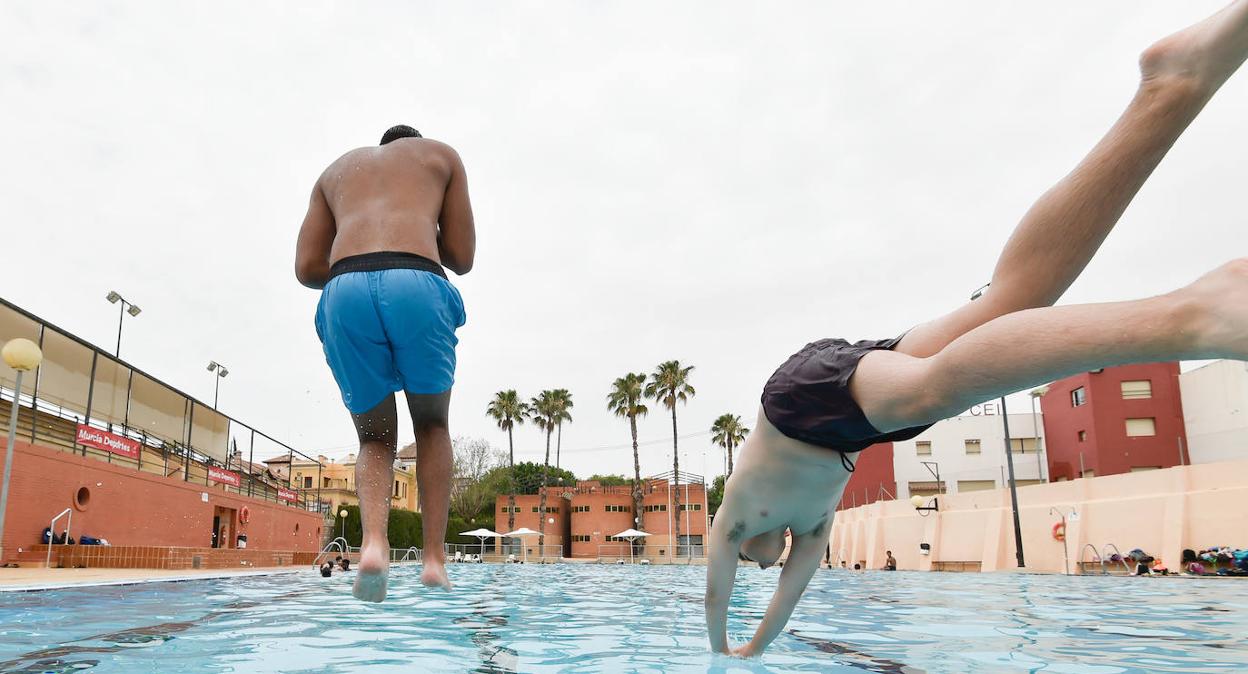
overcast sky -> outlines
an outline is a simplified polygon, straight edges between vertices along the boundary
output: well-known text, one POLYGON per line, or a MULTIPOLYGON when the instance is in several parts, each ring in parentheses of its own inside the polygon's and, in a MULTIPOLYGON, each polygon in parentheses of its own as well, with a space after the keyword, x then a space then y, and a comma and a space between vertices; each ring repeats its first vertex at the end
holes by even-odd
MULTIPOLYGON (((1116 118, 1135 88, 1137 54, 1153 40, 1214 11, 1222 1, 1044 2, 595 3, 0 3, 0 200, 5 210, 1 296, 108 349, 115 339, 116 311, 103 297, 114 288, 144 309, 124 327, 123 358, 211 402, 210 358, 229 366, 220 408, 312 454, 344 455, 355 438, 311 324, 317 296, 293 280, 294 241, 312 183, 327 164, 352 147, 373 144, 390 124, 407 123, 458 148, 466 164, 480 239, 476 268, 456 282, 467 305, 451 419, 453 433, 482 437, 505 449, 506 437, 483 413, 494 391, 568 388, 576 404, 564 433, 563 465, 580 474, 632 471, 627 423, 609 416, 604 403, 612 379, 673 358, 692 366, 697 395, 680 414, 684 468, 714 475, 723 463, 706 430, 721 412, 739 413, 753 427, 762 383, 787 356, 814 338, 885 338, 952 308, 987 280, 999 248, 1028 205, 1078 160, 1116 118)), ((1243 253, 1248 74, 1240 73, 1217 97, 1153 177, 1065 302, 1121 300, 1170 290, 1243 253)), ((670 419, 656 411, 640 423, 643 474, 671 469, 670 419)), ((541 460, 543 437, 529 425, 517 431, 517 460, 541 460)))

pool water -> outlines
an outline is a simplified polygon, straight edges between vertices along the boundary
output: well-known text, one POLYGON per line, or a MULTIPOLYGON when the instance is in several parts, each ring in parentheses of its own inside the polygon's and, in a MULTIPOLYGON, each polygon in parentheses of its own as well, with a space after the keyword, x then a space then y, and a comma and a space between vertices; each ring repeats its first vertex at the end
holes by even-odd
MULTIPOLYGON (((760 660, 744 661, 708 653, 702 606, 703 567, 560 565, 452 565, 453 593, 428 590, 417 584, 418 566, 393 569, 390 598, 382 605, 363 604, 349 597, 353 572, 323 579, 313 570, 229 579, 0 593, 0 672, 743 672, 1031 672, 1087 674, 1130 672, 1248 672, 1248 582, 1234 580, 820 571, 783 634, 760 660)), ((761 616, 779 570, 740 569, 730 625, 735 642, 745 639, 761 616)))

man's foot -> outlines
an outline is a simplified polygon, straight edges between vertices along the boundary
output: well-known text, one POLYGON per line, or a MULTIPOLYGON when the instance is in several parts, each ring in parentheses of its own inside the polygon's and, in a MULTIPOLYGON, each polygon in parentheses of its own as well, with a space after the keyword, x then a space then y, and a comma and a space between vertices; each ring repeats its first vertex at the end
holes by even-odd
POLYGON ((423 567, 419 582, 428 587, 435 588, 439 587, 447 591, 451 590, 452 586, 447 574, 444 562, 439 560, 425 558, 422 563, 423 567))
POLYGON ((357 569, 357 574, 353 587, 353 595, 359 600, 372 602, 380 602, 384 600, 386 595, 389 566, 388 549, 387 545, 367 545, 362 548, 357 569))
POLYGON ((1200 22, 1160 40, 1142 53, 1140 61, 1143 82, 1160 84, 1174 80, 1186 81, 1210 95, 1235 72, 1248 56, 1248 0, 1237 0, 1228 7, 1200 22))
POLYGON ((1196 341, 1194 352, 1197 358, 1215 358, 1248 359, 1248 257, 1232 261, 1206 274, 1186 288, 1177 293, 1183 297, 1194 301, 1197 311, 1191 325, 1196 341))

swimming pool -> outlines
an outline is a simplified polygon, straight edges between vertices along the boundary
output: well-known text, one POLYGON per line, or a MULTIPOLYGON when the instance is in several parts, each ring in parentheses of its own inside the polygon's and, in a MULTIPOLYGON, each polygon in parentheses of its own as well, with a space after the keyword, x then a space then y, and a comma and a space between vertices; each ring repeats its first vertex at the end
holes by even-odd
MULTIPOLYGON (((455 593, 426 590, 417 584, 418 566, 394 568, 390 599, 378 606, 350 599, 351 572, 324 579, 313 571, 229 579, 0 593, 0 672, 513 672, 733 672, 1033 672, 1083 674, 1131 672, 1227 672, 1248 670, 1248 582, 1229 580, 820 571, 785 631, 760 661, 742 661, 707 653, 701 602, 705 570, 699 567, 564 565, 460 565, 451 567, 455 593)), ((761 615, 779 570, 740 569, 731 626, 735 640, 742 640, 761 615)))

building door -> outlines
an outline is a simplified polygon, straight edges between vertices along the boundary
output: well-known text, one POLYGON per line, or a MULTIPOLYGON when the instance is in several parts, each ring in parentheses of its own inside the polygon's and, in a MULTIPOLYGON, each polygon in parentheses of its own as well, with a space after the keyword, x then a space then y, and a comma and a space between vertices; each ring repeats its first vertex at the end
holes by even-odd
POLYGON ((220 530, 220 515, 214 514, 212 526, 211 541, 211 548, 218 548, 220 543, 218 533, 220 530))

